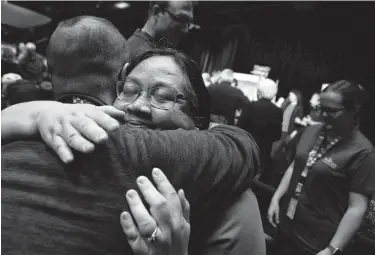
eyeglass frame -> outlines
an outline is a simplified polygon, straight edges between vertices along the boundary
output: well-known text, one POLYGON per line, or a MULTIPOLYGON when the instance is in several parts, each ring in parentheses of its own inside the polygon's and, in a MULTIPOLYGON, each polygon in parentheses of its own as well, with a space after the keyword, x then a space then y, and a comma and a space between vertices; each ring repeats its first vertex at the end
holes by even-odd
POLYGON ((151 106, 157 109, 165 110, 169 110, 173 108, 175 105, 178 99, 183 100, 189 100, 185 96, 177 92, 174 88, 164 85, 159 85, 148 88, 147 90, 141 89, 139 85, 135 84, 135 86, 137 86, 139 90, 137 94, 137 95, 133 101, 124 100, 124 99, 120 97, 120 95, 123 91, 123 88, 121 92, 119 90, 119 84, 122 84, 122 89, 127 81, 118 81, 116 84, 116 90, 117 98, 121 101, 131 104, 135 102, 139 97, 141 93, 139 92, 143 91, 147 93, 147 99, 151 106), (148 92, 152 89, 155 89, 155 87, 165 87, 169 89, 175 93, 175 97, 174 101, 169 101, 174 103, 173 104, 170 108, 164 108, 155 106, 150 100, 151 94, 148 92))
POLYGON ((182 19, 184 18, 182 18, 171 12, 171 11, 164 7, 159 7, 168 13, 172 18, 175 21, 181 24, 184 24, 187 28, 191 29, 194 25, 192 21, 186 21, 182 19))
POLYGON ((323 106, 323 110, 325 107, 325 109, 329 108, 334 110, 332 111, 330 111, 322 110, 322 106, 321 105, 317 105, 315 108, 320 115, 322 115, 324 111, 328 116, 333 117, 339 112, 346 109, 345 107, 338 108, 334 108, 326 107, 323 106))

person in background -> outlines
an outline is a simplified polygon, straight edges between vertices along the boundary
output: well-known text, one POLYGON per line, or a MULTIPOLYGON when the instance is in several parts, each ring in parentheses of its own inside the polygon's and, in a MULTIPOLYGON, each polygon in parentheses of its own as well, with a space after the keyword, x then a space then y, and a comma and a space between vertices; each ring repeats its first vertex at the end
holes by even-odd
POLYGON ((323 121, 317 110, 320 104, 320 96, 318 93, 314 93, 311 98, 310 101, 310 111, 308 115, 306 116, 301 120, 298 118, 296 118, 295 122, 298 124, 305 126, 310 125, 318 124, 323 121))
POLYGON ((241 110, 245 104, 249 101, 242 91, 234 86, 235 84, 233 71, 229 69, 226 69, 221 72, 220 77, 220 82, 217 84, 213 84, 207 88, 210 94, 211 98, 211 118, 212 122, 221 123, 230 125, 234 125, 236 112, 237 110, 241 110))
POLYGON ((285 100, 285 104, 281 107, 284 111, 283 115, 282 130, 282 141, 289 134, 293 132, 296 128, 295 121, 296 118, 302 118, 304 113, 303 110, 303 106, 302 95, 300 91, 296 89, 294 89, 289 92, 288 100, 285 100))
POLYGON ((304 255, 320 255, 345 254, 345 248, 350 245, 351 240, 359 228, 368 206, 370 199, 375 193, 375 151, 373 145, 358 129, 360 111, 367 97, 366 91, 356 82, 344 80, 340 80, 329 85, 320 95, 320 104, 318 110, 324 120, 323 124, 307 126, 298 144, 296 155, 273 196, 268 211, 268 218, 271 224, 280 229, 274 254, 283 255, 295 254, 304 255))
POLYGON ((214 71, 211 73, 211 84, 216 84, 220 82, 221 71, 216 71, 218 70, 214 71))
POLYGON ((211 77, 209 73, 205 72, 206 73, 202 73, 202 77, 204 82, 206 86, 207 87, 211 85, 211 77))
POLYGON ((261 175, 261 179, 267 179, 268 172, 273 170, 269 168, 272 166, 271 151, 273 143, 281 138, 281 127, 283 115, 282 110, 270 101, 277 95, 278 90, 278 86, 272 79, 264 78, 259 82, 257 93, 258 101, 250 102, 245 105, 240 116, 237 126, 242 128, 249 132, 255 139, 260 149, 261 163, 261 167, 262 171, 261 175))
POLYGON ((9 73, 14 73, 19 74, 18 63, 16 56, 16 48, 11 45, 6 44, 2 44, 1 47, 1 74, 3 75, 9 73))
POLYGON ((20 53, 19 58, 19 67, 20 73, 23 78, 24 79, 35 83, 38 84, 43 80, 43 75, 45 71, 46 68, 44 64, 44 59, 41 55, 36 52, 36 46, 34 43, 28 42, 25 47, 27 47, 25 51, 20 53))
POLYGON ((20 80, 23 78, 19 75, 14 73, 6 73, 8 74, 4 74, 1 79, 1 108, 2 110, 6 108, 9 104, 8 99, 8 87, 12 84, 18 80, 20 80))
POLYGON ((181 38, 188 33, 192 25, 193 19, 193 3, 190 1, 150 1, 148 13, 148 18, 142 29, 137 29, 131 37, 127 40, 129 55, 129 62, 132 63, 138 55, 145 51, 152 49, 154 45, 166 44, 170 47, 175 47, 181 38))

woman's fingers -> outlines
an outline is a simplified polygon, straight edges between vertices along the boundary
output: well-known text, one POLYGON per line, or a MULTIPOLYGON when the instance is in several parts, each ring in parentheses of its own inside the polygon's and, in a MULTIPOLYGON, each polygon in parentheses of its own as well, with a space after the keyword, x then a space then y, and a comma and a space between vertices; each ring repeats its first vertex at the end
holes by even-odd
POLYGON ((173 207, 177 209, 181 208, 180 205, 180 201, 176 191, 169 181, 165 175, 160 169, 156 168, 154 168, 152 172, 152 176, 157 188, 160 192, 170 203, 173 207))
POLYGON ((129 190, 126 194, 126 198, 130 208, 132 215, 133 215, 137 225, 140 233, 143 237, 147 237, 151 236, 151 235, 157 227, 157 224, 155 220, 151 216, 145 207, 138 194, 135 190, 129 190))
POLYGON ((162 195, 159 192, 154 186, 149 179, 143 176, 137 177, 137 183, 140 190, 147 203, 149 204, 152 215, 158 222, 158 224, 162 229, 170 227, 171 219, 172 208, 168 206, 168 202, 166 198, 162 195))
POLYGON ((86 116, 90 118, 96 122, 102 128, 107 131, 113 131, 120 127, 119 119, 122 123, 124 121, 125 113, 111 106, 102 106, 86 113, 86 116))
POLYGON ((89 141, 82 136, 71 124, 72 123, 64 122, 62 125, 61 135, 62 137, 67 143, 70 147, 74 149, 83 153, 88 153, 93 151, 95 147, 94 144, 89 141))
POLYGON ((279 224, 279 207, 278 205, 275 209, 275 217, 274 215, 276 223, 277 224, 279 224))
POLYGON ((71 150, 63 138, 62 138, 58 135, 54 134, 52 137, 52 139, 51 144, 49 144, 59 157, 64 163, 68 163, 72 162, 74 158, 73 154, 71 150))
POLYGON ((271 204, 269 209, 268 212, 267 217, 271 225, 276 228, 278 223, 279 223, 279 216, 278 207, 275 206, 271 204))
POLYGON ((181 188, 178 193, 178 194, 180 201, 183 215, 186 222, 190 223, 190 205, 187 199, 186 199, 184 191, 181 188))
POLYGON ((127 237, 128 241, 130 245, 136 241, 140 234, 131 216, 128 212, 124 211, 126 212, 122 212, 120 218, 120 222, 123 230, 127 237))
POLYGON ((72 125, 78 132, 89 140, 95 143, 101 143, 105 142, 108 138, 108 136, 105 130, 98 125, 95 121, 85 115, 81 114, 76 116, 70 121, 72 125))
POLYGON ((111 117, 115 119, 120 121, 124 121, 125 113, 125 112, 116 108, 112 106, 99 106, 98 109, 99 109, 107 114, 111 117))

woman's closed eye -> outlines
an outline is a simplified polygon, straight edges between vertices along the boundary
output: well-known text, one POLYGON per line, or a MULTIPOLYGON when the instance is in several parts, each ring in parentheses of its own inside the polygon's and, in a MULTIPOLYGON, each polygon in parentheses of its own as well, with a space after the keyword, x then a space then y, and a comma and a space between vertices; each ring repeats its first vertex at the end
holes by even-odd
POLYGON ((157 100, 163 102, 174 101, 175 99, 176 93, 170 88, 163 86, 159 86, 152 90, 152 95, 156 101, 157 100))

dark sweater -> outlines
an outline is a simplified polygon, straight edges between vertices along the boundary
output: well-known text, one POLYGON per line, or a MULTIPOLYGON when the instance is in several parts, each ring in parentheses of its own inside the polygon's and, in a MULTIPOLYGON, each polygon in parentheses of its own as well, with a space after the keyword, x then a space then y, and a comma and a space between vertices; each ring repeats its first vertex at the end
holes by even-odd
POLYGON ((98 147, 91 155, 77 155, 77 159, 72 165, 64 165, 53 152, 48 149, 40 142, 17 142, 2 146, 2 249, 7 254, 132 254, 119 223, 119 216, 122 210, 128 209, 124 195, 127 190, 136 187, 135 178, 140 175, 150 176, 152 168, 156 166, 164 171, 176 189, 183 188, 191 205, 191 216, 192 231, 190 252, 200 251, 206 242, 203 238, 210 235, 210 231, 217 227, 217 219, 238 194, 247 189, 258 167, 257 148, 253 140, 246 132, 234 127, 218 126, 208 131, 187 131, 183 130, 161 131, 121 128, 110 135, 109 143, 98 147))
POLYGON ((220 116, 224 116, 227 122, 226 123, 230 125, 234 125, 235 113, 237 109, 242 109, 243 105, 248 102, 247 98, 241 90, 231 86, 229 82, 223 82, 218 84, 213 84, 207 87, 210 95, 211 101, 211 110, 212 114, 218 115, 220 116))
POLYGON ((137 29, 131 37, 127 40, 127 44, 129 55, 129 61, 130 63, 134 62, 137 57, 137 56, 146 51, 152 49, 155 44, 154 40, 151 36, 144 32, 139 29, 137 29))

